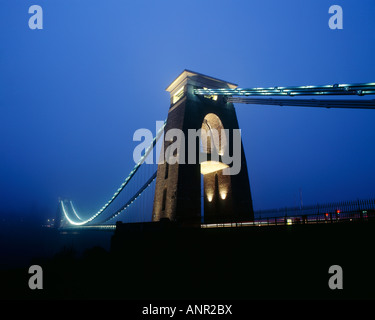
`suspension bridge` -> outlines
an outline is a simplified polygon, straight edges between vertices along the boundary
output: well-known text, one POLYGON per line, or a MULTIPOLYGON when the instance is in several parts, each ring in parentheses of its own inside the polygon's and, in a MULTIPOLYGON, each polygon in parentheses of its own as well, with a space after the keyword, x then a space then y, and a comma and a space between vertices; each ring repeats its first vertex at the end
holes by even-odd
POLYGON ((331 209, 324 210, 318 205, 313 207, 285 210, 285 214, 277 210, 258 212, 253 212, 246 162, 242 165, 241 174, 227 178, 221 172, 228 166, 220 166, 221 162, 208 161, 194 166, 187 165, 182 169, 184 165, 150 164, 147 158, 155 156, 157 143, 162 140, 163 146, 161 152, 165 152, 168 142, 163 139, 165 130, 175 128, 187 129, 208 127, 236 129, 238 125, 233 103, 267 106, 281 106, 327 108, 375 109, 375 100, 363 97, 375 94, 375 83, 345 84, 337 84, 318 86, 303 86, 256 88, 240 88, 235 84, 187 70, 184 70, 167 89, 171 96, 170 107, 167 119, 156 134, 152 142, 109 200, 97 211, 90 214, 78 212, 71 199, 60 200, 60 217, 56 219, 58 228, 79 227, 103 229, 114 229, 117 222, 142 222, 159 221, 166 217, 170 220, 188 221, 193 220, 200 225, 202 216, 206 216, 201 227, 259 225, 283 223, 338 221, 337 213, 341 213, 341 219, 346 215, 347 219, 368 218, 375 208, 375 200, 368 200, 340 203, 325 206, 331 209), (190 119, 193 114, 199 120, 193 124, 190 119), (282 219, 286 215, 295 217, 282 219), (329 96, 323 100, 320 96, 329 96), (332 211, 336 214, 332 220, 332 211), (298 96, 311 97, 302 99, 298 96), (357 215, 349 216, 354 211, 357 215), (204 176, 203 187, 201 177, 204 176), (269 219, 273 216, 280 218, 269 219))

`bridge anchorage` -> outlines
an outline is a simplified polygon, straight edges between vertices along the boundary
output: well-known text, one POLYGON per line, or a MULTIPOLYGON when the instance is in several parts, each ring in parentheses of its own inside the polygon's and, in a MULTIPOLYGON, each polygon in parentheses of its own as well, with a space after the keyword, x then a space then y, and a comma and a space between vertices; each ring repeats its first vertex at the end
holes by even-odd
POLYGON ((132 216, 132 222, 154 222, 168 220, 188 226, 200 226, 203 218, 204 225, 229 223, 242 224, 249 222, 254 223, 254 214, 246 160, 241 138, 237 139, 237 149, 235 143, 239 125, 233 103, 307 107, 369 109, 375 109, 375 100, 363 99, 362 96, 375 94, 375 83, 351 84, 338 84, 319 86, 305 86, 258 88, 241 89, 235 84, 188 70, 184 70, 166 89, 170 94, 170 105, 167 119, 159 129, 155 137, 135 166, 111 198, 102 208, 92 215, 84 215, 78 212, 71 201, 60 201, 60 217, 56 219, 58 227, 86 227, 112 229, 117 221, 127 222, 127 217, 132 216), (156 145, 164 133, 164 137, 160 157, 167 161, 161 161, 153 167, 147 164, 148 157, 152 155, 156 145), (357 96, 357 99, 300 99, 296 96, 357 96), (178 136, 168 135, 169 132, 178 132, 189 139, 189 144, 182 143, 178 136), (195 142, 200 141, 191 147, 190 138, 195 142), (182 154, 188 162, 180 161, 182 154), (237 164, 239 169, 232 171, 237 164))

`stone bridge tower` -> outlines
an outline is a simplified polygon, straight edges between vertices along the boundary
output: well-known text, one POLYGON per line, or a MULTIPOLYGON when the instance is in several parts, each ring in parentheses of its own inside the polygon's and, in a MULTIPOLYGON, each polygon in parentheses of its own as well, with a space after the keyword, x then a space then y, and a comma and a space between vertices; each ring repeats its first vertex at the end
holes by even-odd
MULTIPOLYGON (((221 161, 223 153, 223 144, 228 143, 228 152, 233 155, 232 129, 239 129, 236 113, 233 104, 227 102, 225 96, 199 96, 194 94, 193 90, 197 88, 236 88, 237 85, 187 70, 184 70, 166 89, 170 94, 170 106, 165 131, 172 129, 180 129, 184 133, 185 143, 181 147, 185 152, 185 164, 179 163, 172 164, 167 161, 158 165, 152 220, 157 221, 163 218, 168 218, 172 221, 195 225, 201 223, 201 216, 204 216, 204 223, 249 221, 253 220, 253 210, 247 166, 241 139, 240 148, 241 157, 239 173, 234 175, 224 175, 223 170, 229 166, 221 161), (196 141, 195 163, 188 162, 189 154, 188 141, 189 129, 201 130, 202 136, 208 136, 208 144, 201 143, 197 134, 196 141), (229 135, 219 135, 221 143, 217 143, 209 133, 211 129, 216 129, 220 134, 222 129, 229 129, 229 135), (202 152, 206 154, 207 160, 199 163, 199 156, 202 152), (213 161, 211 155, 215 152, 219 157, 219 161, 213 161), (202 213, 202 200, 204 209, 202 213)), ((161 155, 169 159, 168 147, 177 140, 168 140, 165 134, 161 155)))

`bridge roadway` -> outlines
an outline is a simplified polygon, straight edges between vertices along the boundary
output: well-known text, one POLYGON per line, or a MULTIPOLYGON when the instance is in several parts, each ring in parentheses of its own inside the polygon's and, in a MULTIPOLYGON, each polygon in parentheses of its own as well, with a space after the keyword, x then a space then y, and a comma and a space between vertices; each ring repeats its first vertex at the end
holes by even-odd
MULTIPOLYGON (((286 225, 288 226, 302 224, 311 224, 334 223, 350 222, 375 220, 375 210, 357 210, 349 212, 334 212, 327 213, 286 216, 271 217, 254 219, 254 221, 242 222, 230 222, 208 223, 201 223, 200 228, 227 228, 246 227, 279 226, 286 225)), ((103 231, 112 231, 116 229, 116 224, 101 224, 96 225, 66 226, 59 229, 74 230, 81 229, 103 231)), ((132 226, 132 223, 128 224, 132 226)), ((139 223, 134 223, 135 225, 139 223)))

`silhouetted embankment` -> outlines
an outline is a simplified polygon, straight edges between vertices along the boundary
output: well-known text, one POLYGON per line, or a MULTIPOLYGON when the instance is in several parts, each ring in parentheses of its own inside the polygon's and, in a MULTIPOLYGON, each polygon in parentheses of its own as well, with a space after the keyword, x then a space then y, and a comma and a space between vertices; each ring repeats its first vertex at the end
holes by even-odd
POLYGON ((310 225, 202 229, 198 228, 181 228, 171 223, 119 225, 113 235, 110 251, 97 246, 87 250, 78 258, 73 249, 67 248, 51 259, 35 260, 35 264, 41 264, 44 272, 44 290, 32 290, 27 287, 28 274, 26 269, 9 271, 5 275, 8 290, 1 293, 3 298, 64 298, 68 299, 83 298, 166 299, 303 299, 375 298, 375 284, 373 250, 375 225, 374 221, 310 225), (328 270, 331 265, 340 265, 343 270, 343 290, 331 290, 328 286, 329 277, 328 270))

